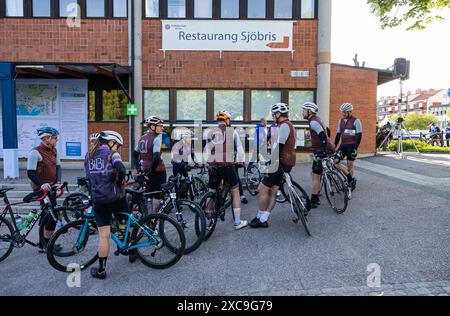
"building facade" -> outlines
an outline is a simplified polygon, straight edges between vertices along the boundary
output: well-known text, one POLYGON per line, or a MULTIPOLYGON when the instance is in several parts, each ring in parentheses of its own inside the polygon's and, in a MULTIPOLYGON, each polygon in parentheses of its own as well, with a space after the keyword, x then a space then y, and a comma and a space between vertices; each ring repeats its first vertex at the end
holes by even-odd
MULTIPOLYGON (((143 131, 142 122, 147 115, 154 114, 161 116, 167 123, 169 133, 175 127, 191 127, 200 119, 205 127, 214 123, 215 113, 223 108, 233 113, 233 125, 242 128, 254 127, 257 121, 263 117, 270 118, 270 108, 273 103, 284 102, 290 104, 291 118, 297 130, 298 150, 306 150, 308 146, 308 125, 301 116, 301 105, 306 101, 316 101, 322 110, 320 114, 329 125, 334 135, 339 117, 339 104, 351 101, 355 106, 355 115, 362 118, 366 132, 360 152, 375 153, 376 95, 377 86, 393 79, 391 72, 374 69, 331 64, 331 0, 141 0, 137 1, 117 0, 8 0, 0 0, 0 62, 13 65, 10 78, 23 89, 23 85, 44 83, 57 85, 57 100, 61 116, 59 126, 66 126, 68 106, 84 108, 88 129, 82 136, 84 145, 90 132, 114 128, 125 136, 124 158, 128 160, 130 151, 143 131), (86 81, 85 103, 76 103, 61 80, 73 80, 73 84, 86 81), (128 116, 125 109, 128 103, 138 105, 138 116, 128 116)), ((10 118, 30 122, 28 117, 23 118, 20 109, 25 101, 13 105, 4 96, 2 106, 8 117, 3 116, 3 131, 8 127, 8 135, 16 133, 16 149, 21 146, 20 126, 10 127, 10 118)), ((14 139, 9 139, 4 149, 14 149, 14 139)), ((16 91, 17 87, 5 86, 2 93, 16 91)), ((80 152, 66 147, 61 150, 70 153, 80 152)), ((79 143, 68 136, 66 143, 74 144, 79 143)), ((87 148, 82 144, 81 151, 87 148)))

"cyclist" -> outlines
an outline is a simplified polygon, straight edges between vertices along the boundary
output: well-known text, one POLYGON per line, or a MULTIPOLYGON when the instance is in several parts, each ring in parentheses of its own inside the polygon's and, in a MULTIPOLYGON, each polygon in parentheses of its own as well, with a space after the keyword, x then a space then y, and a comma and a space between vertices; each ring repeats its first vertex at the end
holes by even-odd
POLYGON ((277 124, 277 131, 272 131, 272 158, 274 153, 278 153, 278 159, 272 159, 272 163, 277 163, 278 165, 276 172, 269 173, 262 181, 258 188, 259 196, 259 210, 254 218, 249 225, 253 228, 266 228, 269 226, 268 221, 270 214, 276 203, 276 196, 283 180, 284 172, 289 173, 296 164, 296 154, 295 150, 296 142, 295 130, 289 118, 289 108, 287 104, 283 103, 278 103, 272 106, 271 111, 274 122, 277 124))
MULTIPOLYGON (((37 135, 41 140, 41 144, 30 151, 27 161, 27 175, 31 182, 32 189, 36 192, 49 192, 59 187, 61 180, 61 164, 56 147, 59 133, 55 128, 49 127, 42 127, 37 130, 37 135)), ((44 230, 44 238, 47 243, 51 237, 56 227, 56 223, 51 217, 44 230)), ((54 208, 56 205, 56 200, 54 196, 50 194, 49 197, 54 208)), ((41 253, 46 252, 43 246, 40 242, 39 251, 41 253)))
POLYGON ((306 102, 302 105, 303 113, 303 117, 309 121, 311 140, 311 149, 314 153, 314 156, 312 170, 312 179, 313 185, 312 189, 311 204, 311 208, 317 208, 320 203, 319 199, 320 185, 320 177, 323 171, 323 169, 320 159, 325 156, 326 152, 334 152, 335 147, 329 138, 329 130, 328 128, 317 114, 319 110, 318 106, 312 102, 306 102))
POLYGON ((340 160, 335 161, 338 168, 346 174, 350 187, 354 190, 356 186, 356 178, 354 178, 354 163, 357 157, 358 152, 358 148, 361 142, 362 136, 362 127, 361 120, 353 116, 353 105, 350 103, 345 103, 341 105, 340 110, 343 114, 343 118, 338 123, 337 133, 334 145, 335 143, 336 148, 341 140, 341 145, 338 150, 340 160), (341 160, 347 158, 347 170, 340 164, 341 160))
MULTIPOLYGON (((243 161, 245 155, 241 141, 237 132, 231 129, 231 116, 229 112, 225 111, 219 111, 216 116, 218 123, 218 128, 215 129, 213 135, 209 138, 206 146, 206 150, 209 155, 208 162, 210 164, 209 173, 209 187, 211 192, 216 192, 219 188, 222 179, 230 185, 231 190, 235 229, 238 230, 247 226, 247 220, 240 220, 241 210, 241 205, 239 189, 239 182, 238 175, 234 167, 234 161, 233 157, 236 149, 237 155, 237 161, 243 161)), ((210 216, 211 210, 206 210, 207 216, 210 216)))
POLYGON ((184 132, 180 135, 181 140, 174 144, 171 151, 172 159, 171 161, 173 169, 173 175, 177 175, 180 174, 187 178, 188 175, 186 170, 186 166, 188 165, 189 154, 193 162, 195 162, 195 157, 193 147, 192 136, 192 132, 188 131, 184 132))
POLYGON ((102 131, 99 137, 86 155, 84 165, 87 176, 90 182, 91 196, 95 218, 99 233, 99 246, 98 250, 99 268, 91 268, 91 276, 95 278, 102 279, 106 279, 106 264, 109 253, 110 245, 110 234, 112 215, 117 212, 129 212, 124 188, 126 169, 118 152, 119 148, 123 145, 123 139, 121 135, 114 131, 102 131))
MULTIPOLYGON (((162 184, 166 183, 167 177, 165 165, 161 158, 162 152, 162 146, 163 120, 157 116, 150 116, 145 121, 145 125, 148 129, 147 133, 142 136, 133 152, 133 160, 134 160, 139 172, 144 172, 149 178, 146 183, 146 191, 149 192, 160 191, 162 184)), ((161 193, 152 195, 153 201, 153 211, 158 211, 160 206, 160 201, 163 197, 161 193)))

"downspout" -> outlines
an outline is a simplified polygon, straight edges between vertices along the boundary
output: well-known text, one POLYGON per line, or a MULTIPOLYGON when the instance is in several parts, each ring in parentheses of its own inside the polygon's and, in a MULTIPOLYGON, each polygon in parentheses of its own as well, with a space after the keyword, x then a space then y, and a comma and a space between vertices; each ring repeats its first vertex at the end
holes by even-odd
MULTIPOLYGON (((131 103, 134 104, 134 99, 135 94, 134 87, 134 79, 135 59, 134 53, 135 49, 134 44, 134 28, 135 30, 134 22, 134 18, 135 14, 134 9, 135 2, 136 1, 132 0, 128 2, 129 6, 129 30, 128 34, 129 40, 129 64, 131 72, 129 80, 129 88, 131 103)), ((132 163, 132 153, 135 147, 135 121, 133 116, 129 116, 129 159, 131 168, 133 168, 132 163)))

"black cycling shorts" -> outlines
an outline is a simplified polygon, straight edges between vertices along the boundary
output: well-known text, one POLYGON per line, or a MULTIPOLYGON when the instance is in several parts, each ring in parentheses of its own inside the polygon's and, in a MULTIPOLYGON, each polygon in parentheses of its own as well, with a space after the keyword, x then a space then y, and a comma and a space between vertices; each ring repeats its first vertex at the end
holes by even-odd
POLYGON ((356 145, 354 144, 344 144, 340 146, 338 150, 339 151, 342 153, 341 158, 342 156, 342 160, 346 158, 349 161, 355 161, 356 159, 357 158, 352 158, 351 153, 356 149, 356 145))
POLYGON ((321 161, 314 158, 312 168, 313 174, 320 175, 323 173, 323 166, 321 161))
POLYGON ((267 187, 271 188, 275 186, 281 187, 283 180, 284 172, 288 172, 289 173, 292 169, 292 167, 287 167, 280 164, 277 171, 273 173, 270 173, 263 178, 262 183, 267 187))
MULTIPOLYGON (((130 213, 129 207, 126 198, 123 198, 115 202, 104 204, 94 204, 93 209, 97 226, 100 227, 110 226, 112 218, 113 213, 121 212, 130 213)), ((120 220, 127 220, 127 217, 124 215, 119 215, 119 214, 115 217, 120 220)))
POLYGON ((213 166, 209 168, 209 189, 217 190, 219 187, 222 179, 229 184, 232 189, 238 186, 239 182, 238 174, 236 172, 235 168, 232 165, 228 166, 213 166))
POLYGON ((179 174, 183 175, 182 176, 187 178, 188 177, 188 173, 186 169, 187 163, 178 163, 172 162, 173 169, 172 170, 174 176, 176 176, 179 174))
MULTIPOLYGON (((164 172, 158 172, 149 176, 148 175, 149 179, 150 180, 146 181, 146 192, 150 192, 161 191, 161 186, 167 182, 167 175, 166 171, 162 171, 164 172)), ((152 198, 161 199, 163 198, 163 193, 161 192, 162 193, 158 193, 151 195, 152 198)))

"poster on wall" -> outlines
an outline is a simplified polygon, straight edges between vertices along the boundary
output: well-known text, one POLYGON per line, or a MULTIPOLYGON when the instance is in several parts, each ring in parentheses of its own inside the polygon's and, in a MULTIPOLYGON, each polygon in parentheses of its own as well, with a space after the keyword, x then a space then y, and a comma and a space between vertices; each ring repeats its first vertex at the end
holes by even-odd
MULTIPOLYGON (((30 150, 41 142, 37 136, 36 131, 39 127, 50 126, 58 129, 60 133, 58 141, 58 153, 60 158, 65 159, 83 159, 88 147, 87 143, 88 97, 88 84, 87 80, 17 80, 16 87, 17 118, 18 138, 18 150, 20 158, 26 158, 30 150)), ((2 153, 3 145, 0 149, 1 157, 2 153)))

